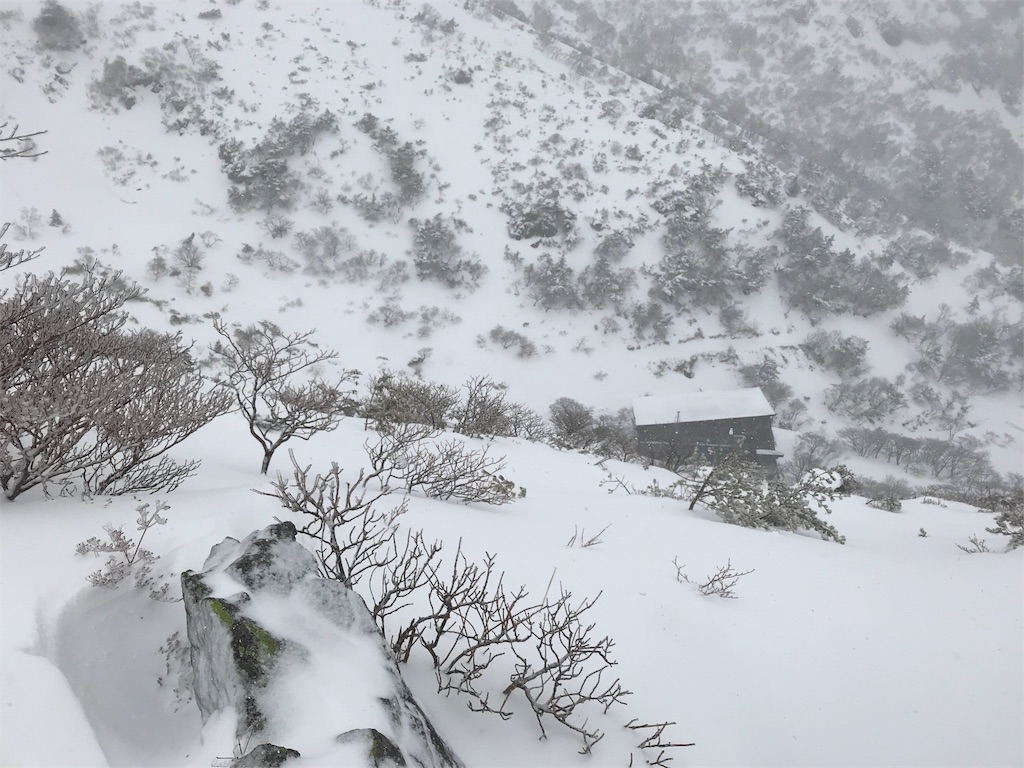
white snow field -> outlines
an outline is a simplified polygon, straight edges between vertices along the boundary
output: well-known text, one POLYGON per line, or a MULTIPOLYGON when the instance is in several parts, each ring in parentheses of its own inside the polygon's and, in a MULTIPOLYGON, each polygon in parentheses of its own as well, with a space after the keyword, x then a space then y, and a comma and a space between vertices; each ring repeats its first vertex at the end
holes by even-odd
MULTIPOLYGON (((643 397, 741 387, 728 348, 743 365, 771 356, 816 426, 834 432, 843 426, 821 401, 836 376, 810 364, 797 347, 814 327, 769 289, 740 300, 760 329, 751 337, 728 339, 716 314, 702 310, 679 319, 668 343, 640 343, 598 325, 611 311, 548 312, 530 303, 503 254, 508 245, 533 258, 528 241, 510 242, 501 204, 567 147, 581 146, 584 166, 601 150, 613 157, 577 203, 581 244, 569 255, 581 269, 600 238, 586 220, 660 221, 642 190, 709 165, 742 171, 742 159, 694 124, 671 130, 634 115, 653 90, 610 69, 593 78, 576 73, 566 52, 520 25, 451 0, 433 3, 459 26, 457 35, 433 34, 411 20, 421 5, 392 2, 169 2, 99 5, 96 35, 79 51, 50 53, 35 49, 31 23, 39 6, 4 1, 0 119, 37 131, 46 156, 3 162, 0 221, 23 221, 22 210, 37 209, 45 223, 12 248, 46 246, 39 259, 0 274, 0 291, 27 273, 61 269, 94 257, 147 287, 151 301, 130 306, 139 325, 181 331, 200 357, 215 338, 210 319, 245 324, 267 319, 340 352, 340 364, 368 375, 423 356, 422 376, 457 387, 476 374, 509 383, 508 397, 543 412, 559 396, 613 411, 643 397), (232 210, 217 151, 221 139, 259 140, 273 118, 294 115, 302 93, 338 115, 341 129, 291 161, 311 196, 319 186, 349 196, 388 192, 387 165, 354 123, 370 111, 422 150, 428 194, 398 220, 364 221, 347 202, 316 211, 305 198, 292 214, 296 232, 334 224, 393 261, 410 257, 410 217, 456 216, 468 223, 459 243, 489 268, 476 292, 416 280, 348 282, 241 262, 243 243, 296 253, 259 227, 263 212, 232 210), (118 54, 133 62, 172 43, 179 58, 187 43, 218 64, 221 79, 190 92, 224 133, 217 140, 189 128, 166 130, 157 95, 141 91, 132 109, 93 109, 88 86, 118 54), (146 265, 193 233, 212 233, 198 282, 211 288, 188 291, 172 276, 155 277, 146 265), (414 314, 433 307, 457 316, 422 333, 414 318, 388 328, 368 317, 386 302, 414 314), (486 341, 496 324, 526 333, 540 351, 528 359, 486 341), (612 146, 641 145, 645 163, 630 166, 612 146), (703 354, 693 379, 672 371, 673 363, 703 354), (628 107, 620 119, 601 117, 601 104, 614 98, 628 107), (471 69, 472 85, 451 84, 454 69, 471 69), (45 225, 52 208, 69 224, 65 231, 45 225), (224 13, 213 22, 196 16, 214 8, 224 13)), ((543 740, 529 707, 512 698, 512 719, 471 712, 458 696, 440 697, 428 658, 414 654, 401 671, 427 714, 468 767, 640 766, 659 758, 627 724, 672 722, 663 739, 693 745, 665 750, 672 766, 1024 766, 1024 548, 1004 553, 1005 540, 986 532, 994 516, 954 502, 918 497, 891 514, 852 496, 835 502, 829 521, 847 538, 843 546, 808 533, 767 532, 727 525, 706 508, 638 492, 674 474, 501 436, 486 443, 524 495, 505 506, 448 503, 413 495, 401 523, 477 561, 493 553, 508 585, 525 585, 535 597, 562 587, 579 600, 601 596, 588 614, 594 637, 613 637, 614 672, 631 693, 624 706, 580 711, 605 737, 585 756, 578 735, 552 721, 543 740), (732 600, 703 595, 678 577, 674 560, 696 581, 728 563, 743 573, 732 600), (963 552, 972 535, 987 541, 991 553, 963 552)), ((175 596, 181 571, 201 568, 211 546, 289 517, 265 492, 270 480, 258 473, 260 452, 236 413, 204 427, 170 455, 203 461, 197 474, 173 493, 148 496, 48 497, 38 488, 0 506, 0 766, 226 766, 237 749, 231 712, 203 724, 165 651, 169 638, 186 634, 181 603, 155 601, 126 583, 111 591, 85 581, 104 561, 74 548, 110 523, 135 538, 136 506, 162 499, 168 523, 148 530, 145 541, 175 596)), ((1024 406, 1019 393, 973 394, 970 433, 986 440, 999 473, 1021 471, 1024 406)), ((317 472, 337 461, 351 477, 366 463, 364 421, 349 417, 337 430, 277 451, 269 475, 289 471, 287 448, 317 472)), ((864 337, 872 374, 894 380, 915 357, 911 344, 890 334, 890 310, 873 317, 829 317, 816 327, 864 337)), ((728 182, 713 216, 736 245, 763 247, 784 216, 779 208, 756 208, 728 182)), ((930 315, 944 301, 965 317, 967 278, 989 258, 976 253, 968 263, 912 285, 905 311, 930 315)), ((339 766, 340 753, 312 730, 296 732, 297 766, 339 766)), ((359 727, 343 691, 361 683, 337 679, 337 697, 319 699, 319 722, 359 727)), ((622 263, 634 268, 658 262, 661 230, 651 225, 622 263)), ((861 256, 883 244, 836 229, 814 213, 811 221, 861 256)), ((852 456, 853 470, 882 477, 900 468, 852 456)), ((1020 306, 1004 294, 986 308, 1015 317, 1020 306)), ((778 429, 780 449, 790 450, 797 435, 778 429)), ((919 414, 912 404, 889 427, 919 414)), ((89 5, 67 2, 85 18, 89 5)))

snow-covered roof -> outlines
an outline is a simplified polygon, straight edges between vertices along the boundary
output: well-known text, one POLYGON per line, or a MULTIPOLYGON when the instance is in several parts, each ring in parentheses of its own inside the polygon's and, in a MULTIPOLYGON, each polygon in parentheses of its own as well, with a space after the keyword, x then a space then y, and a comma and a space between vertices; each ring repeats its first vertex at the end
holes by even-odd
POLYGON ((660 424, 683 423, 714 420, 768 416, 774 415, 774 411, 759 388, 689 393, 674 395, 638 397, 633 402, 634 416, 637 426, 660 424))

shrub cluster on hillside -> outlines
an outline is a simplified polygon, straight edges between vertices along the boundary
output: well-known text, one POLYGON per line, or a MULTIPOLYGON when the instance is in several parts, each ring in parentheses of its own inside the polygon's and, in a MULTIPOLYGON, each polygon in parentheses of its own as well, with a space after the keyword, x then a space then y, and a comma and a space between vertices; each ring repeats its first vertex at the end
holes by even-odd
POLYGON ((318 111, 314 100, 306 98, 301 104, 297 113, 287 121, 277 117, 272 120, 263 139, 249 149, 240 139, 231 138, 221 144, 218 153, 224 172, 231 184, 228 194, 229 203, 235 210, 242 211, 254 209, 270 211, 276 208, 287 210, 295 206, 303 181, 289 166, 288 160, 291 156, 306 154, 321 135, 337 133, 338 129, 337 117, 328 110, 318 111))
POLYGON ((895 274, 882 268, 868 257, 857 258, 848 248, 838 253, 833 248, 834 237, 824 235, 821 228, 810 229, 808 210, 803 208, 789 209, 777 234, 786 249, 785 259, 778 268, 778 285, 788 305, 803 312, 812 319, 839 314, 852 314, 867 316, 903 305, 908 294, 907 283, 895 274))

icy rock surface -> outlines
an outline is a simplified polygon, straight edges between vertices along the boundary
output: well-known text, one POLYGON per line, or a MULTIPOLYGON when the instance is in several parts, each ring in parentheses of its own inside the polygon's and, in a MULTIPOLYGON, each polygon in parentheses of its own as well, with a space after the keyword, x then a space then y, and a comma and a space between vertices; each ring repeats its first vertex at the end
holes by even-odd
POLYGON ((337 739, 340 733, 377 733, 397 749, 402 761, 412 765, 440 768, 463 765, 433 727, 403 681, 395 661, 362 599, 342 583, 318 577, 316 559, 296 541, 296 528, 288 521, 254 532, 241 541, 230 538, 213 547, 201 572, 187 571, 181 574, 196 700, 205 723, 218 710, 233 708, 238 718, 236 730, 240 744, 271 741, 297 750, 305 756, 325 755, 326 750, 343 748, 351 760, 356 741, 366 743, 363 764, 375 766, 374 740, 337 739))

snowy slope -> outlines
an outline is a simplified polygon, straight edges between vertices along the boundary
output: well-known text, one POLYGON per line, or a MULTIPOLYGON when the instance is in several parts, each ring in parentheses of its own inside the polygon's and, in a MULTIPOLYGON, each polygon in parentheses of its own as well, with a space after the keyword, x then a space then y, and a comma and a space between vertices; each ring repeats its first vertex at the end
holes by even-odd
MULTIPOLYGON (((675 130, 636 115, 653 93, 613 70, 583 73, 567 51, 515 23, 457 3, 435 3, 441 17, 458 22, 454 35, 414 22, 419 6, 399 4, 244 2, 101 5, 85 48, 56 55, 35 50, 28 3, 3 16, 2 112, 26 129, 46 129, 40 159, 3 163, 2 219, 26 223, 22 210, 37 208, 44 221, 14 247, 46 245, 40 260, 0 275, 4 289, 25 272, 59 269, 91 255, 145 285, 153 302, 131 308, 141 325, 179 329, 201 349, 214 338, 210 317, 244 324, 269 318, 290 332, 315 328, 318 342, 340 350, 344 367, 404 369, 428 347, 422 376, 457 386, 475 374, 509 382, 510 397, 540 410, 565 395, 601 409, 619 409, 639 396, 742 386, 735 367, 772 356, 814 420, 832 432, 844 425, 825 409, 820 395, 837 377, 810 364, 796 348, 813 328, 800 313, 787 311, 772 285, 741 302, 760 335, 728 339, 716 314, 697 309, 681 314, 664 345, 602 330, 612 310, 548 311, 534 306, 504 254, 507 246, 530 261, 546 250, 584 269, 601 235, 591 221, 646 227, 622 265, 638 270, 659 260, 664 221, 650 206, 647 187, 720 164, 739 173, 742 158, 695 124, 675 130), (333 224, 351 233, 356 251, 374 249, 392 263, 412 258, 412 217, 456 216, 468 223, 459 244, 489 268, 476 292, 384 276, 353 283, 242 263, 243 244, 273 248, 300 259, 291 238, 274 240, 258 225, 263 213, 231 210, 217 149, 229 137, 258 141, 275 117, 294 115, 303 92, 338 116, 340 129, 290 161, 307 185, 291 217, 297 232, 333 224), (132 109, 95 110, 87 87, 118 54, 134 62, 170 43, 179 63, 194 53, 218 63, 220 80, 190 84, 189 96, 222 134, 164 128, 158 95, 141 88, 132 109), (317 211, 310 203, 318 188, 349 197, 391 191, 387 162, 355 125, 368 111, 421 151, 427 194, 395 220, 366 222, 348 202, 317 211), (511 241, 501 207, 541 174, 558 178, 573 161, 590 171, 573 189, 579 243, 511 241), (172 275, 155 279, 146 265, 193 233, 212 233, 196 289, 189 294, 172 275), (386 302, 412 313, 435 307, 459 318, 422 333, 416 317, 389 328, 368 318, 386 302), (524 333, 540 350, 525 360, 485 339, 496 324, 524 333), (658 369, 703 354, 692 378, 658 369), (66 232, 45 225, 54 208, 68 225, 66 232), (471 70, 472 83, 455 84, 452 73, 471 70), (625 107, 620 116, 602 106, 613 99, 625 107), (608 169, 591 170, 603 151, 608 169), (219 20, 197 18, 216 7, 219 20)), ((667 737, 697 746, 674 751, 680 765, 1010 765, 1024 762, 1022 553, 968 555, 954 547, 991 525, 991 517, 954 503, 905 502, 900 516, 872 509, 855 497, 837 504, 831 521, 849 540, 844 547, 809 536, 747 530, 722 524, 711 512, 610 487, 595 458, 500 438, 491 451, 508 456, 508 474, 528 494, 505 508, 468 507, 414 498, 404 523, 477 557, 493 551, 509 580, 539 594, 555 582, 582 598, 602 593, 592 613, 597 633, 610 635, 630 704, 593 717, 608 736, 585 758, 574 735, 552 727, 543 743, 526 710, 507 722, 468 712, 463 701, 437 697, 430 666, 415 658, 404 671, 428 713, 468 766, 642 765, 630 720, 676 722, 667 737), (696 579, 728 561, 746 572, 735 601, 704 597, 675 578, 674 557, 696 579), (577 526, 591 535, 607 527, 601 545, 567 547, 577 526)), ((50 500, 37 495, 2 504, 2 763, 6 765, 212 765, 235 748, 226 721, 201 726, 193 703, 176 704, 161 645, 185 624, 180 605, 152 602, 132 590, 102 591, 83 581, 101 563, 74 555, 74 546, 111 523, 133 529, 137 499, 50 500)), ((170 522, 146 536, 167 574, 200 567, 212 544, 266 525, 285 512, 249 489, 265 488, 256 451, 238 418, 225 416, 178 449, 203 460, 201 473, 168 498, 170 522)), ((974 434, 1010 435, 992 450, 997 470, 1019 472, 1024 415, 1018 395, 972 395, 974 434)), ((765 246, 782 220, 781 208, 756 208, 727 180, 713 217, 735 246, 765 246)), ((872 374, 894 379, 915 356, 909 344, 889 334, 890 312, 870 318, 833 317, 820 325, 869 339, 872 374)), ((944 300, 964 317, 970 297, 963 284, 988 256, 974 253, 969 264, 912 284, 906 312, 929 314, 944 300)), ((348 422, 337 432, 295 447, 300 461, 357 468, 364 459, 362 423, 348 422)), ((609 462, 606 467, 632 489, 672 477, 659 470, 609 462)), ((884 248, 879 238, 860 239, 813 214, 812 221, 860 256, 884 248)), ((1019 315, 1020 306, 1004 294, 992 303, 1019 315)), ((310 764, 330 764, 331 755, 306 752, 310 764)), ((271 472, 289 466, 279 454, 271 472)))

